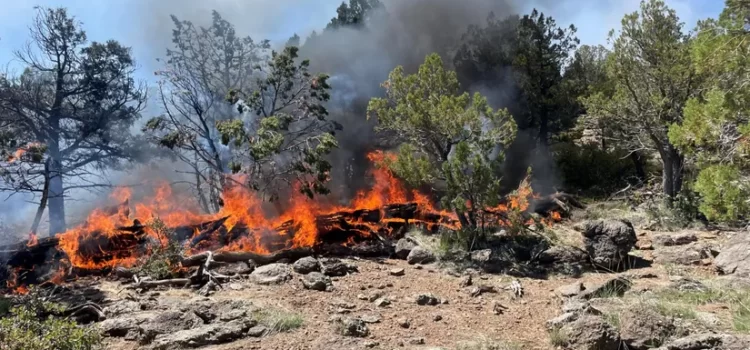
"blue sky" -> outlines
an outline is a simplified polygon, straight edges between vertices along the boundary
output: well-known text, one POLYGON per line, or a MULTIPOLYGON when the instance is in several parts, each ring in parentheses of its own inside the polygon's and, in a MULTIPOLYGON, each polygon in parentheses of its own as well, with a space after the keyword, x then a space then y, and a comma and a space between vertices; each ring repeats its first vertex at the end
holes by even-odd
MULTIPOLYGON (((64 6, 83 23, 90 39, 97 40, 116 39, 133 48, 135 57, 143 68, 138 76, 149 79, 156 58, 163 55, 164 49, 169 42, 171 23, 168 15, 174 13, 183 18, 208 18, 208 10, 217 9, 243 32, 257 38, 268 38, 274 40, 283 40, 296 32, 302 35, 323 27, 334 14, 340 0, 156 0, 6 0, 0 13, 0 65, 12 60, 12 51, 21 47, 27 39, 28 28, 34 13, 33 7, 37 5, 51 7, 64 6), (145 40, 150 45, 142 45, 145 40)), ((584 0, 572 1, 531 0, 521 9, 527 12, 535 6, 554 17, 560 25, 575 24, 579 29, 578 35, 582 42, 588 44, 605 44, 608 31, 619 26, 619 22, 625 12, 632 12, 638 8, 639 0, 584 0)), ((698 19, 717 16, 723 7, 723 0, 666 0, 675 9, 688 28, 692 28, 698 19)))

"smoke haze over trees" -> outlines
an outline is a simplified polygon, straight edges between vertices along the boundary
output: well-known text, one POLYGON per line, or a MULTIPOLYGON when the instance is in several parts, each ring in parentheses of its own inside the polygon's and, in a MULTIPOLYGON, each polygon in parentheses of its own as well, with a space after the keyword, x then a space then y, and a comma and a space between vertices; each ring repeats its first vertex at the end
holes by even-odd
MULTIPOLYGON (((57 20, 70 44, 51 45, 43 34, 33 38, 48 57, 23 56, 23 73, 3 75, 0 103, 0 149, 6 161, 22 148, 25 157, 3 163, 3 189, 37 193, 38 210, 49 210, 50 232, 60 232, 65 226, 64 191, 105 184, 88 178, 105 169, 118 169, 122 162, 136 159, 136 142, 145 138, 173 163, 159 173, 188 183, 205 212, 218 212, 229 174, 246 174, 244 184, 273 202, 295 189, 345 202, 367 183, 368 153, 375 150, 396 150, 406 142, 414 159, 433 155, 421 133, 404 133, 407 126, 419 131, 454 125, 432 115, 478 107, 477 117, 466 122, 467 133, 444 132, 450 145, 430 163, 446 172, 465 175, 478 168, 477 176, 423 177, 420 185, 430 187, 437 197, 451 196, 452 209, 471 214, 456 203, 479 198, 466 187, 475 181, 499 194, 515 188, 531 167, 535 189, 540 192, 564 191, 603 197, 627 186, 655 189, 671 203, 680 198, 705 198, 700 210, 713 219, 746 220, 750 205, 727 205, 748 190, 726 195, 715 189, 721 178, 736 183, 747 177, 744 103, 732 78, 745 66, 727 52, 733 71, 720 71, 706 58, 709 30, 734 28, 733 19, 746 17, 742 4, 731 1, 722 19, 701 23, 697 37, 688 32, 696 23, 683 23, 667 2, 648 0, 634 14, 618 13, 622 21, 607 47, 580 39, 585 36, 561 2, 537 1, 538 10, 521 1, 387 0, 355 0, 318 6, 313 15, 322 20, 295 33, 277 31, 268 36, 258 36, 264 26, 295 21, 302 9, 290 0, 249 4, 189 1, 134 2, 150 34, 143 33, 132 49, 113 41, 89 44, 80 26, 62 10, 40 10, 41 23, 57 20), (426 84, 436 91, 403 86, 395 90, 390 73, 399 66, 404 78, 437 61, 456 81, 426 84), (492 127, 475 128, 504 108, 514 123, 499 123, 515 135, 485 141, 492 127), (466 93, 484 96, 472 104, 414 106, 413 89, 423 98, 447 99, 466 93), (724 117, 711 135, 699 134, 694 125, 719 109, 724 117), (135 78, 152 69, 150 99, 135 78), (391 121, 365 118, 371 99, 377 114, 392 115, 391 121), (41 120, 43 130, 35 130, 19 120, 41 120), (132 52, 148 53, 148 61, 135 63, 132 52), (466 169, 448 158, 456 156, 473 165, 466 169), (493 159, 469 159, 478 150, 493 159), (590 170, 591 176, 577 173, 583 168, 590 170), (490 164, 499 155, 504 164, 490 164), (60 51, 65 63, 56 64, 60 51)), ((415 174, 402 165, 396 174, 406 177, 415 174)), ((150 152, 137 160, 154 160, 158 154, 150 152)), ((729 33, 719 39, 734 43, 729 33)))

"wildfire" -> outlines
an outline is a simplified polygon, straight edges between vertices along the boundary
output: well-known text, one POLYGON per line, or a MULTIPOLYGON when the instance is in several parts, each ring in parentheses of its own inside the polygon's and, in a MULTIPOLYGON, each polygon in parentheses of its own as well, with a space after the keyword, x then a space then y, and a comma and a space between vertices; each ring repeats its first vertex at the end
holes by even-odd
MULTIPOLYGON (((247 187, 238 185, 228 186, 222 194, 223 206, 216 214, 201 214, 196 201, 191 197, 174 193, 168 183, 156 184, 153 196, 131 203, 134 197, 130 188, 117 188, 109 197, 120 205, 112 208, 98 208, 92 212, 84 223, 59 235, 58 248, 64 252, 67 258, 65 265, 75 269, 98 270, 133 266, 150 251, 137 251, 135 242, 147 239, 166 247, 169 238, 158 230, 144 224, 159 218, 168 229, 187 228, 188 242, 185 247, 192 252, 208 249, 264 253, 283 248, 312 247, 321 242, 320 232, 343 231, 354 232, 359 236, 342 237, 341 244, 351 244, 374 233, 386 236, 392 235, 392 227, 402 227, 406 224, 423 225, 431 230, 437 227, 460 229, 460 224, 455 213, 437 209, 428 195, 415 191, 409 191, 386 167, 380 166, 371 170, 374 185, 368 190, 358 192, 349 206, 336 205, 308 198, 295 188, 281 213, 269 210, 266 203, 247 187), (409 207, 418 214, 407 218, 385 211, 394 207, 409 207), (203 227, 209 222, 216 222, 220 230, 203 227), (321 217, 331 219, 321 221, 321 217)), ((507 202, 487 211, 517 215, 527 209, 534 195, 528 181, 524 181, 507 202)), ((371 162, 380 165, 394 159, 393 155, 378 151, 367 155, 371 162)), ((52 283, 63 282, 66 270, 61 268, 51 278, 52 283)), ((560 213, 553 212, 548 220, 560 221, 560 213)), ((29 245, 39 244, 36 236, 30 235, 29 245)), ((243 178, 235 178, 235 183, 243 183, 243 178)), ((498 224, 509 224, 502 217, 498 224)), ((19 289, 16 285, 7 285, 12 289, 19 289)), ((16 281, 17 275, 9 280, 16 281)))
POLYGON ((43 144, 36 142, 30 142, 26 146, 16 149, 12 154, 7 157, 6 161, 9 163, 13 163, 19 160, 27 153, 31 150, 36 149, 42 148, 43 144))
POLYGON ((39 243, 38 241, 38 237, 32 232, 33 233, 29 233, 29 238, 26 245, 28 246, 26 247, 31 247, 35 246, 39 243))

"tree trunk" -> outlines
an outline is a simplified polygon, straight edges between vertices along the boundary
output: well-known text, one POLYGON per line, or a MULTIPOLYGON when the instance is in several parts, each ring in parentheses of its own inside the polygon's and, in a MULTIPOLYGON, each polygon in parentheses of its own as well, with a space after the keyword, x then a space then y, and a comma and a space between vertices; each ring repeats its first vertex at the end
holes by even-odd
POLYGON ((49 153, 49 188, 48 192, 49 216, 49 232, 51 237, 66 230, 65 213, 63 175, 62 157, 59 142, 59 119, 50 121, 50 128, 48 142, 47 144, 49 153))
POLYGON ((635 151, 630 153, 630 158, 632 161, 635 168, 637 178, 641 183, 645 184, 647 180, 646 175, 644 164, 642 157, 639 152, 635 151))
POLYGON ((668 204, 671 204, 674 198, 680 193, 683 179, 683 166, 684 159, 677 149, 667 142, 661 149, 660 154, 663 163, 662 180, 664 193, 668 199, 668 204))
POLYGON ((49 159, 45 161, 44 178, 44 183, 43 188, 42 195, 30 232, 36 235, 38 230, 39 225, 43 214, 46 208, 49 195, 49 186, 50 182, 49 171, 49 159))

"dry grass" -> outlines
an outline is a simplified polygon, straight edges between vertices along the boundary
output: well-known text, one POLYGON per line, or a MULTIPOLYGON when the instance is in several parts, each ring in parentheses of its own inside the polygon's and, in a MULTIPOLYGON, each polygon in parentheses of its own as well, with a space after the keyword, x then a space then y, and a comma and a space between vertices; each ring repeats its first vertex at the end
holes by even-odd
POLYGON ((298 313, 280 309, 265 309, 256 312, 254 316, 258 323, 265 326, 272 332, 276 333, 287 332, 301 327, 304 323, 304 319, 302 315, 298 313))
POLYGON ((551 345, 557 347, 562 347, 566 346, 569 341, 568 335, 560 328, 554 328, 549 331, 549 337, 551 345))

